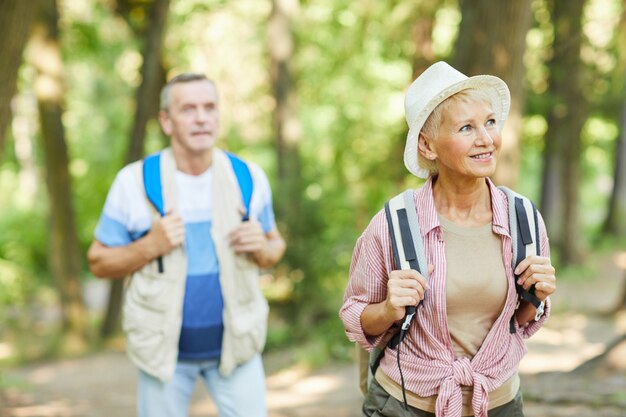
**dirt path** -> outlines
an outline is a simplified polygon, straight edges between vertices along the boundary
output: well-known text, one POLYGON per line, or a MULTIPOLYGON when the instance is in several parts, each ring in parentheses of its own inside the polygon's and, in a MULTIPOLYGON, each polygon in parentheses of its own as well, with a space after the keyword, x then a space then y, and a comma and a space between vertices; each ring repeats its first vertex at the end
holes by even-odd
MULTIPOLYGON (((15 382, 21 380, 25 384, 9 391, 9 403, 1 417, 69 416, 93 417, 134 416, 135 398, 136 370, 123 352, 107 352, 84 358, 68 360, 26 368, 11 372, 9 377, 15 382)), ((269 375, 267 379, 268 399, 271 417, 304 417, 326 415, 349 417, 358 416, 358 405, 361 395, 355 382, 357 378, 356 367, 345 366, 329 368, 310 373, 301 368, 294 367, 269 375)), ((202 385, 198 382, 189 416, 216 415, 214 405, 202 385)))
MULTIPOLYGON (((626 417, 626 367, 616 367, 615 372, 602 375, 573 377, 565 372, 600 351, 603 342, 610 340, 619 329, 626 331, 626 324, 599 318, 589 320, 578 331, 563 327, 565 319, 560 316, 554 319, 543 335, 529 343, 529 352, 521 366, 523 390, 526 400, 526 413, 528 417, 626 417), (545 369, 553 371, 549 373, 535 373, 545 369)), ((18 387, 9 390, 1 417, 102 417, 134 415, 136 371, 123 352, 105 352, 92 356, 17 369, 5 374, 4 378, 18 387)), ((350 364, 340 364, 311 372, 299 367, 288 368, 267 375, 269 417, 305 417, 322 416, 359 417, 361 395, 358 389, 356 368, 350 364)), ((189 416, 216 416, 212 401, 202 386, 198 383, 189 416)), ((621 355, 626 360, 626 351, 621 355)))
MULTIPOLYGON (((570 373, 576 366, 602 352, 604 346, 621 333, 626 332, 626 314, 611 316, 597 314, 608 309, 617 297, 622 284, 623 274, 612 262, 607 262, 607 269, 596 278, 573 283, 562 283, 554 300, 556 308, 550 322, 528 342, 529 352, 520 366, 527 417, 626 417, 626 343, 601 367, 591 372, 570 373)), ((104 352, 93 356, 25 367, 6 371, 1 376, 3 384, 11 387, 0 400, 0 417, 89 417, 134 416, 136 371, 123 352, 104 352)), ((267 380, 269 417, 305 417, 322 416, 355 417, 360 415, 361 394, 358 389, 356 367, 351 364, 337 364, 313 371, 308 371, 298 366, 283 368, 272 364, 275 360, 269 355, 266 361, 269 370, 267 380)), ((189 416, 216 416, 215 407, 202 386, 198 383, 189 416)))

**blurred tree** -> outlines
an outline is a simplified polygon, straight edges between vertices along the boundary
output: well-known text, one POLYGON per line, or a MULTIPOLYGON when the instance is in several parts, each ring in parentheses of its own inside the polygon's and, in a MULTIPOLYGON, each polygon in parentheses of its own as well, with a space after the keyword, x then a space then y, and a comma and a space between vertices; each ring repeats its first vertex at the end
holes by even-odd
POLYGON ((437 59, 433 45, 433 31, 435 24, 436 13, 441 6, 442 0, 422 0, 416 4, 409 21, 412 22, 410 31, 412 40, 414 47, 411 58, 413 74, 413 81, 437 59))
POLYGON ((167 24, 167 19, 170 0, 154 0, 151 6, 144 36, 144 44, 142 52, 141 82, 136 94, 136 111, 130 138, 130 144, 125 163, 130 163, 139 159, 143 156, 146 131, 148 120, 156 118, 159 110, 159 92, 165 81, 165 71, 162 64, 163 37, 167 24))
MULTIPOLYGON (((130 136, 129 146, 125 162, 127 164, 137 160, 143 157, 147 123, 158 115, 159 107, 159 92, 165 81, 165 72, 161 60, 163 45, 163 38, 167 22, 170 0, 154 0, 151 4, 142 6, 149 7, 144 30, 136 30, 137 33, 143 36, 143 42, 141 76, 141 83, 136 93, 135 108, 135 115, 130 136)), ((107 308, 101 330, 101 336, 107 338, 119 330, 124 280, 111 280, 107 308)), ((119 11, 124 14, 125 20, 130 21, 130 14, 132 10, 127 2, 118 1, 119 11)))
MULTIPOLYGON (((410 32, 413 45, 410 58, 412 66, 412 77, 411 82, 417 78, 420 74, 436 61, 436 57, 433 45, 433 31, 435 24, 436 13, 442 4, 441 0, 425 0, 415 4, 409 20, 412 22, 410 32)), ((403 161, 405 147, 408 131, 408 126, 403 118, 402 123, 403 128, 390 153, 390 160, 395 161, 403 161)), ((400 182, 406 177, 407 171, 403 163, 400 163, 389 166, 391 176, 400 182)))
POLYGON ((511 92, 511 107, 508 119, 503 130, 503 140, 496 172, 493 179, 499 184, 515 187, 519 176, 520 152, 519 146, 522 124, 522 117, 524 98, 524 81, 525 69, 523 59, 526 46, 526 35, 530 27, 531 15, 530 0, 521 0, 502 2, 495 2, 488 0, 460 0, 462 18, 451 64, 466 75, 489 74, 497 76, 506 82, 511 92))
POLYGON ((33 15, 39 0, 29 2, 21 0, 2 0, 0 4, 0 56, 3 56, 0 60, 0 161, 2 158, 6 133, 11 119, 11 100, 16 91, 16 82, 19 68, 22 62, 23 50, 29 35, 33 15))
MULTIPOLYGON (((603 226, 603 234, 622 238, 626 238, 626 99, 622 105, 621 119, 619 120, 620 128, 620 133, 615 144, 613 185, 611 194, 608 205, 608 211, 603 226)), ((619 64, 616 69, 619 78, 623 78, 626 73, 626 51, 623 49, 626 45, 626 8, 621 12, 620 22, 616 33, 617 55, 619 64)), ((623 301, 626 307, 626 289, 625 287, 623 301)))
MULTIPOLYGON (((613 236, 622 239, 626 238, 626 100, 622 106, 620 125, 620 133, 616 142, 614 156, 614 167, 613 186, 608 205, 608 212, 603 227, 603 234, 613 236)), ((621 13, 620 20, 616 34, 617 53, 620 65, 617 66, 618 77, 623 78, 626 71, 626 51, 623 49, 626 44, 626 1, 622 1, 624 8, 621 13)), ((622 286, 621 293, 614 307, 614 312, 619 312, 626 309, 626 279, 622 286)))
POLYGON ((298 236, 298 225, 302 224, 300 203, 302 199, 301 166, 299 143, 302 135, 300 123, 297 117, 295 98, 294 77, 291 63, 294 58, 295 41, 291 26, 291 21, 299 9, 298 0, 272 0, 272 9, 269 19, 267 31, 267 43, 270 59, 270 79, 272 92, 275 102, 275 107, 272 113, 272 120, 277 160, 277 189, 282 191, 275 196, 278 202, 277 211, 278 217, 286 222, 288 235, 298 236))
POLYGON ((50 229, 48 259, 52 273, 56 280, 61 303, 64 342, 62 348, 71 351, 81 351, 86 347, 88 326, 87 314, 82 297, 81 278, 82 272, 81 255, 72 200, 72 182, 69 170, 69 159, 63 122, 65 88, 63 80, 64 70, 59 41, 58 13, 56 0, 44 0, 35 27, 32 43, 32 54, 29 59, 36 70, 35 91, 38 103, 42 145, 44 151, 49 208, 50 229))
POLYGON ((582 88, 585 84, 583 67, 580 57, 583 36, 582 29, 582 17, 586 0, 553 0, 550 9, 554 27, 554 38, 552 55, 548 63, 549 73, 549 95, 555 102, 548 116, 548 127, 545 137, 541 208, 550 236, 562 264, 574 263, 579 260, 580 248, 578 211, 579 205, 578 194, 580 179, 582 141, 581 133, 588 111, 588 104, 583 95, 582 88))
POLYGON ((621 132, 616 142, 614 160, 614 181, 608 207, 608 212, 603 227, 604 234, 623 238, 626 237, 626 102, 622 110, 622 114, 620 122, 621 128, 621 132))

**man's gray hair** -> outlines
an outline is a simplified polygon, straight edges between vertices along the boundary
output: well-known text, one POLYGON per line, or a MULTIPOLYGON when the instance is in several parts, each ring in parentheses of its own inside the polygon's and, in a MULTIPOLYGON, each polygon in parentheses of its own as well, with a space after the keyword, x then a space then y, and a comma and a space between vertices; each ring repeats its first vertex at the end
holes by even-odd
POLYGON ((216 88, 215 82, 208 78, 204 74, 196 73, 181 73, 168 81, 164 86, 161 91, 160 96, 160 110, 165 111, 169 110, 170 103, 171 99, 170 95, 170 91, 173 86, 177 84, 198 81, 206 81, 212 84, 216 88))

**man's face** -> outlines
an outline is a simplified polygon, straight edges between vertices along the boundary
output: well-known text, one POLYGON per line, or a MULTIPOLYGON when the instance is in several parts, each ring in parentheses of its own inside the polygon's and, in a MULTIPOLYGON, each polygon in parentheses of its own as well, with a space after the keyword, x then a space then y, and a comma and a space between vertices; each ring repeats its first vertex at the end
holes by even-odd
POLYGON ((215 86, 207 80, 199 80, 172 85, 170 92, 170 104, 168 110, 160 112, 159 120, 164 133, 172 138, 172 146, 177 146, 192 154, 212 149, 217 139, 219 127, 219 113, 217 92, 215 86))

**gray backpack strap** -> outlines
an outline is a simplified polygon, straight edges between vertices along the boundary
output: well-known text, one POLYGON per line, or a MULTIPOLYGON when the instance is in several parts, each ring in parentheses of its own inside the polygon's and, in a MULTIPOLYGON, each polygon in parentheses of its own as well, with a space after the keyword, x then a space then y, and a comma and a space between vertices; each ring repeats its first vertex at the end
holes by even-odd
MULTIPOLYGON (((419 272, 428 280, 428 269, 426 263, 424 250, 413 194, 413 190, 406 190, 406 191, 394 197, 385 204, 385 209, 396 267, 400 270, 413 269, 419 272)), ((405 335, 416 312, 415 306, 408 306, 399 332, 390 339, 389 346, 394 348, 401 342, 405 335)))
MULTIPOLYGON (((385 205, 385 212, 388 225, 395 266, 398 270, 414 269, 428 279, 428 270, 422 237, 416 210, 413 190, 407 190, 389 200, 385 205)), ((368 386, 373 378, 387 346, 395 349, 402 342, 416 312, 416 306, 406 307, 406 312, 400 328, 393 328, 389 330, 391 337, 384 346, 374 348, 369 354, 369 365, 367 382, 368 386)), ((405 396, 402 373, 400 368, 403 392, 403 396, 405 396)))
POLYGON ((407 190, 391 199, 385 204, 385 208, 396 268, 401 270, 408 269, 415 269, 428 279, 428 271, 426 265, 426 259, 424 251, 424 247, 414 201, 414 194, 413 190, 407 190))
POLYGON ((407 208, 407 217, 417 258, 418 270, 428 281, 429 278, 428 269, 426 261, 425 250, 419 222, 417 216, 417 212, 414 199, 414 190, 408 190, 403 193, 405 204, 405 208, 407 208))
MULTIPOLYGON (((512 240, 512 268, 515 269, 518 264, 528 256, 533 255, 540 255, 540 248, 537 209, 531 200, 503 186, 497 187, 506 194, 508 201, 509 222, 510 232, 512 240)), ((526 301, 532 303, 537 309, 541 303, 535 295, 535 290, 534 285, 528 290, 517 284, 518 275, 516 275, 516 289, 520 300, 526 301)), ((514 319, 512 316, 510 326, 511 333, 515 332, 514 319)))

